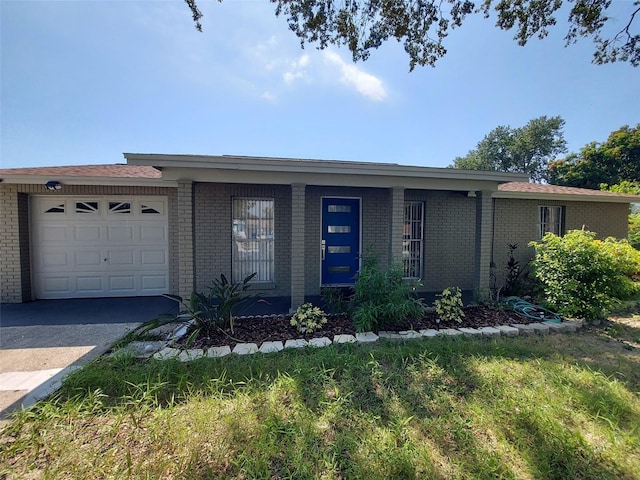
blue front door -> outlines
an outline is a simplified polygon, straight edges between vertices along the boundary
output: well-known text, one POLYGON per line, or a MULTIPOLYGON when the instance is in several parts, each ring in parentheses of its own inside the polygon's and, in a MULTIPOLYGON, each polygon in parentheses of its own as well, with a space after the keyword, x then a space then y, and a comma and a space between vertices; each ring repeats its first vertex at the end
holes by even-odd
POLYGON ((355 281, 355 276, 359 269, 360 259, 360 200, 348 198, 322 198, 322 285, 353 285, 355 281))

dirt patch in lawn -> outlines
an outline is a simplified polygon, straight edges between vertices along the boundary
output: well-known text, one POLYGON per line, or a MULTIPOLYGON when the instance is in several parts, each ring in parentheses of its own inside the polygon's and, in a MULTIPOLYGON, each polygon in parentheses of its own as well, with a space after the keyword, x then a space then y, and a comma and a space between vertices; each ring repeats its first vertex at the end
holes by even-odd
MULTIPOLYGON (((206 348, 214 346, 230 345, 232 349, 237 343, 254 343, 258 345, 267 341, 283 341, 302 338, 308 340, 314 338, 327 337, 331 339, 337 334, 356 334, 352 319, 346 313, 337 315, 327 315, 328 320, 323 328, 310 334, 301 334, 290 323, 291 315, 271 315, 243 317, 239 317, 235 320, 234 331, 220 331, 214 335, 196 340, 189 348, 206 348)), ((468 327, 475 328, 486 326, 505 325, 515 323, 530 323, 534 321, 519 316, 510 311, 495 310, 480 306, 472 306, 464 309, 465 317, 461 323, 446 324, 437 322, 435 312, 427 312, 422 319, 415 319, 386 326, 384 330, 393 331, 452 328, 468 327)), ((183 337, 183 341, 187 340, 188 336, 183 337)))

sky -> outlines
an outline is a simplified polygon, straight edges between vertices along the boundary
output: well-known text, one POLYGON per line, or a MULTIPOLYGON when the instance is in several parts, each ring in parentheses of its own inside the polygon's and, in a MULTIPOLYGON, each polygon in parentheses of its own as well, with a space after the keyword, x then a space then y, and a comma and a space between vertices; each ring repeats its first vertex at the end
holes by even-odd
MULTIPOLYGON (((501 124, 517 128, 540 116, 561 116, 566 122, 564 133, 570 153, 593 141, 604 142, 613 129, 640 123, 640 69, 623 62, 599 66, 591 64, 593 46, 589 38, 565 49, 566 15, 559 15, 558 25, 545 40, 532 39, 524 48, 512 41, 513 33, 498 30, 489 19, 470 18, 444 41, 448 54, 433 67, 418 67, 409 73, 409 60, 401 45, 393 40, 372 53, 369 61, 353 64, 348 50, 334 47, 321 51, 309 44, 303 49, 283 18, 275 18, 273 5, 265 0, 199 0, 204 32, 197 33, 184 0, 94 1, 16 1, 0 0, 1 96, 0 167, 5 168, 40 166, 124 163, 123 152, 175 154, 236 155, 364 161, 445 167, 470 150, 490 131, 501 124)), ((609 14, 619 29, 628 21, 632 0, 614 0, 609 14)))

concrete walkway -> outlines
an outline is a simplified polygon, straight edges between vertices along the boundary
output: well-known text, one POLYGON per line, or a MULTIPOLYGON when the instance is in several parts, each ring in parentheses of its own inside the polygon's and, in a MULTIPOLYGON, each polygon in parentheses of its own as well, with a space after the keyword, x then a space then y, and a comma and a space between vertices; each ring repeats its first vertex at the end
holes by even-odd
POLYGON ((61 379, 71 371, 99 356, 106 351, 118 340, 143 322, 155 318, 162 313, 176 313, 176 303, 163 297, 137 297, 133 298, 44 300, 20 304, 0 304, 0 419, 5 418, 7 414, 16 409, 29 406, 58 388, 61 379))

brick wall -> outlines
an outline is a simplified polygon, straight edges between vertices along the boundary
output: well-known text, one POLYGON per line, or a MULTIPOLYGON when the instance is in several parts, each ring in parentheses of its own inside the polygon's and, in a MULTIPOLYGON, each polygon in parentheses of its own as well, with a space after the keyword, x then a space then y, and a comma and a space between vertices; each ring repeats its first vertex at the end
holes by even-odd
POLYGON ((275 264, 274 283, 256 291, 268 296, 291 296, 291 190, 290 186, 194 183, 195 277, 195 290, 203 291, 222 273, 231 279, 232 247, 232 197, 274 198, 275 233, 275 264))
POLYGON ((617 238, 626 238, 628 231, 628 205, 615 203, 575 202, 536 200, 502 199, 494 199, 495 219, 493 250, 493 255, 498 287, 504 283, 508 258, 508 244, 518 243, 518 248, 513 256, 519 261, 521 266, 525 266, 534 256, 534 249, 528 246, 530 241, 538 240, 539 206, 566 206, 565 230, 582 229, 584 224, 586 230, 595 231, 600 239, 611 236, 617 238))
POLYGON ((175 204, 176 188, 163 187, 110 186, 104 185, 64 185, 62 189, 57 191, 49 191, 43 185, 29 184, 22 185, 8 184, 0 184, 0 215, 2 219, 0 223, 0 301, 4 303, 17 303, 32 300, 31 283, 31 259, 29 235, 30 228, 29 211, 29 195, 61 196, 80 195, 90 196, 109 195, 155 195, 168 197, 169 219, 169 266, 170 288, 172 292, 176 292, 176 275, 177 257, 175 231, 171 226, 172 220, 175 216, 175 204))
POLYGON ((405 193, 405 201, 425 201, 424 220, 424 242, 423 291, 441 291, 446 287, 457 286, 463 289, 474 289, 476 199, 452 192, 408 190, 405 193))

